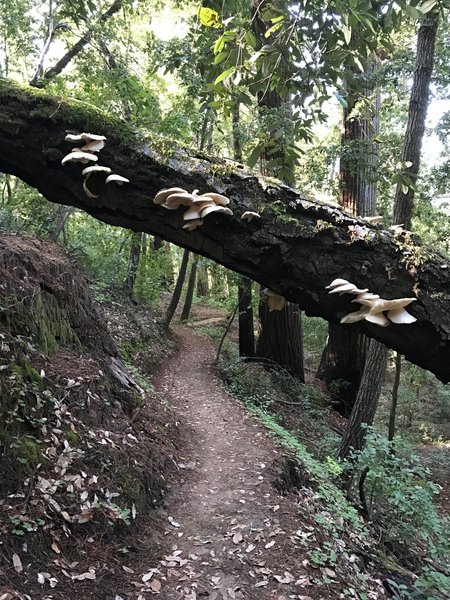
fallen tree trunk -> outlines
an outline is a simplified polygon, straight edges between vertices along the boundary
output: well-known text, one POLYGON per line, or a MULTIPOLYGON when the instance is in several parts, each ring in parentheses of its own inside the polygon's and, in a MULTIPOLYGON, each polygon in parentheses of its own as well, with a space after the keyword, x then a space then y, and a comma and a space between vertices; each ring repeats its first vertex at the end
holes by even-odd
POLYGON ((396 232, 351 217, 338 207, 316 202, 275 180, 260 177, 246 170, 239 164, 211 157, 160 138, 149 140, 132 131, 128 125, 94 108, 76 101, 53 97, 44 92, 0 79, 0 170, 16 176, 37 189, 51 202, 74 206, 105 222, 156 235, 215 261, 278 292, 310 314, 335 322, 357 308, 348 294, 341 296, 329 295, 324 287, 337 277, 342 277, 385 298, 418 297, 410 311, 419 320, 410 326, 393 325, 383 328, 364 321, 348 326, 377 339, 405 356, 408 360, 434 373, 443 381, 450 381, 450 260, 428 248, 410 232, 396 232), (151 201, 158 190, 175 185, 190 190, 216 191, 230 197, 233 216, 209 215, 202 226, 190 234, 182 229, 183 210, 167 211, 151 201), (106 135, 108 145, 101 151, 99 162, 131 180, 126 186, 104 185, 104 178, 96 174, 90 178, 90 187, 100 197, 88 198, 83 191, 81 171, 84 165, 70 164, 61 167, 61 159, 72 147, 64 140, 65 134, 84 131, 106 135), (239 218, 248 209, 259 211, 261 218, 248 223, 239 218))

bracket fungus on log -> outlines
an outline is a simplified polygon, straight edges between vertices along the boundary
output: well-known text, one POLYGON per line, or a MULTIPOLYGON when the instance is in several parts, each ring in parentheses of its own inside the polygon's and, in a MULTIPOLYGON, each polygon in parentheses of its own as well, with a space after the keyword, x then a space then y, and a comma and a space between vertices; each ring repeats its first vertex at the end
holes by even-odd
POLYGON ((159 205, 168 210, 175 210, 182 206, 188 208, 183 215, 183 220, 188 222, 181 228, 189 232, 193 231, 202 225, 205 217, 214 212, 225 214, 230 216, 234 213, 225 206, 231 202, 227 197, 215 192, 209 192, 199 195, 199 190, 195 189, 191 194, 182 188, 174 187, 160 190, 154 197, 153 203, 159 205))
POLYGON ((342 279, 335 279, 330 285, 326 286, 330 294, 338 293, 343 294, 357 294, 357 298, 351 301, 362 305, 359 310, 348 314, 341 318, 340 324, 352 324, 362 320, 365 320, 381 327, 385 327, 389 326, 391 322, 395 324, 412 324, 418 320, 404 309, 404 308, 416 300, 416 298, 404 298, 388 300, 379 297, 379 295, 371 293, 368 289, 358 289, 354 284, 342 279))

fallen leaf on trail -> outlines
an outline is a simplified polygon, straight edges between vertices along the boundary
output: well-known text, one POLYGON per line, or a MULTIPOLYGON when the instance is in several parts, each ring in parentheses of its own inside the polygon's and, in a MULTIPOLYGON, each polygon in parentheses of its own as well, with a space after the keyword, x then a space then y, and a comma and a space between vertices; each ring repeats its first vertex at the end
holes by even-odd
POLYGON ((92 510, 87 510, 89 511, 85 511, 80 514, 76 516, 78 523, 80 524, 88 522, 93 519, 94 514, 92 510))
POLYGON ((56 543, 57 542, 53 542, 51 546, 52 550, 57 554, 59 554, 62 552, 56 543))
POLYGON ((6 593, 5 593, 0 596, 0 600, 11 600, 13 599, 13 595, 8 592, 6 593))
POLYGON ((38 583, 43 584, 45 583, 45 578, 43 574, 42 573, 38 573, 38 578, 37 576, 38 582, 38 583))
POLYGON ((274 578, 279 582, 283 584, 287 584, 292 582, 294 579, 294 578, 290 573, 286 572, 285 572, 283 576, 278 575, 274 575, 274 578))
POLYGON ((265 548, 268 549, 274 546, 275 544, 275 540, 273 540, 271 541, 265 545, 265 548))
POLYGON ((136 572, 132 569, 124 565, 122 565, 122 568, 125 572, 130 573, 134 573, 136 572))
POLYGON ((233 588, 228 588, 227 592, 228 592, 229 597, 233 599, 233 600, 237 597, 236 596, 235 592, 233 588))
POLYGON ((325 574, 329 577, 334 578, 336 577, 336 573, 332 569, 325 567, 322 570, 324 574, 325 574))
POLYGON ((246 553, 248 553, 255 549, 256 546, 252 544, 249 544, 246 549, 246 553))
POLYGON ((300 586, 310 585, 310 581, 308 577, 307 576, 303 576, 301 577, 295 581, 294 585, 298 586, 302 585, 300 586))
POLYGON ((176 528, 178 528, 182 526, 177 522, 170 516, 169 515, 168 519, 172 526, 176 528))
POLYGON ((217 577, 211 577, 211 580, 214 585, 218 585, 220 581, 220 577, 216 576, 217 577))
POLYGON ((236 532, 233 537, 233 543, 238 544, 243 540, 243 537, 241 532, 236 532))
POLYGON ((144 583, 148 581, 153 577, 154 573, 155 572, 151 571, 142 576, 142 580, 144 583))
POLYGON ((273 512, 277 512, 280 508, 280 505, 275 505, 272 510, 273 512))
POLYGON ((23 566, 19 556, 15 553, 14 553, 12 558, 13 560, 13 565, 16 571, 16 572, 20 574, 23 570, 23 566))
POLYGON ((150 589, 155 592, 159 592, 161 589, 162 585, 160 581, 158 580, 153 580, 150 585, 150 589))
POLYGON ((258 588, 260 587, 267 586, 269 584, 269 580, 263 580, 257 583, 256 583, 254 587, 258 588))
POLYGON ((95 571, 92 570, 78 575, 72 576, 72 579, 75 580, 82 581, 88 579, 88 580, 92 580, 96 579, 96 576, 95 571))

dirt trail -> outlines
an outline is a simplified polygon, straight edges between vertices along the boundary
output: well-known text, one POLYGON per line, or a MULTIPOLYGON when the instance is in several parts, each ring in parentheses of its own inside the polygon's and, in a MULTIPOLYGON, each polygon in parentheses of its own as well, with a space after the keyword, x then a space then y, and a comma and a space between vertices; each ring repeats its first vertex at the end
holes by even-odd
POLYGON ((279 495, 272 484, 273 477, 272 464, 282 453, 268 437, 266 433, 225 390, 215 375, 212 366, 214 350, 209 340, 192 330, 181 326, 175 328, 178 350, 163 366, 155 381, 156 388, 168 396, 180 412, 183 420, 191 429, 191 446, 178 465, 185 474, 183 486, 173 491, 167 507, 167 534, 171 557, 158 566, 160 572, 154 574, 157 589, 161 582, 160 597, 169 600, 204 598, 212 600, 241 598, 254 599, 320 598, 312 590, 306 570, 302 565, 304 557, 296 544, 295 531, 301 526, 293 500, 279 495))

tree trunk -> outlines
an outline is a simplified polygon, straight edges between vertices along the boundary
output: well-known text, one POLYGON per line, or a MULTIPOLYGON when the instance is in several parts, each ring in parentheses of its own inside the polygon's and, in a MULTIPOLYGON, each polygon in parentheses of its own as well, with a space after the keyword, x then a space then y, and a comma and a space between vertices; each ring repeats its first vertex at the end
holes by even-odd
MULTIPOLYGON (((374 76, 378 65, 373 61, 368 65, 364 88, 361 94, 365 100, 374 96, 371 114, 355 114, 357 102, 360 98, 359 94, 350 92, 348 96, 348 106, 343 113, 343 132, 341 140, 340 175, 340 195, 339 202, 350 214, 364 216, 375 216, 377 191, 376 172, 378 165, 378 146, 371 140, 380 133, 380 92, 374 89, 374 76)), ((333 395, 333 405, 343 416, 348 417, 356 400, 360 383, 363 375, 367 344, 364 336, 344 326, 330 324, 327 344, 324 350, 317 374, 317 378, 325 380, 328 389, 333 395)))
POLYGON ((185 300, 181 316, 181 321, 187 321, 189 318, 193 300, 195 286, 197 274, 197 268, 199 256, 195 254, 192 263, 191 268, 185 300))
POLYGON ((332 396, 332 407, 345 417, 348 418, 354 405, 363 374, 368 340, 367 336, 355 334, 349 327, 342 325, 330 325, 327 343, 324 349, 317 374, 317 378, 324 381, 332 396))
POLYGON ((130 253, 128 263, 127 273, 126 278, 124 284, 124 289, 128 294, 131 298, 133 295, 134 285, 135 285, 141 252, 142 244, 142 238, 143 234, 139 232, 132 234, 130 242, 130 253))
POLYGON ((198 297, 204 297, 208 296, 209 292, 209 288, 208 271, 204 265, 200 265, 198 270, 197 283, 197 288, 196 293, 198 297))
POLYGON ((421 146, 425 129, 425 122, 429 99, 430 83, 433 69, 435 46, 439 17, 438 13, 431 13, 422 20, 417 39, 416 61, 409 105, 409 109, 402 158, 403 167, 402 174, 403 181, 397 184, 394 205, 394 213, 393 220, 394 224, 402 224, 405 229, 411 230, 411 223, 415 190, 420 163, 421 146))
POLYGON ((239 316, 239 356, 253 357, 255 348, 254 326, 252 300, 252 282, 250 279, 243 277, 239 277, 238 288, 239 316))
POLYGON ((363 448, 365 436, 365 429, 364 424, 368 425, 372 425, 385 376, 388 352, 386 347, 375 340, 370 340, 368 346, 367 357, 362 379, 359 388, 355 404, 349 420, 348 425, 338 450, 338 458, 343 459, 347 457, 351 448, 358 452, 363 448))
POLYGON ((395 374, 392 392, 392 400, 391 404, 389 422, 388 437, 389 441, 392 441, 395 435, 396 423, 396 417, 398 401, 398 393, 400 382, 402 359, 401 355, 397 352, 395 362, 395 374))
POLYGON ((59 205, 55 212, 53 226, 49 234, 50 240, 57 241, 62 233, 70 217, 74 210, 73 207, 61 205, 59 205))
POLYGON ((123 121, 87 105, 58 97, 0 79, 0 104, 3 108, 0 123, 0 171, 14 175, 36 189, 51 202, 73 206, 106 223, 156 235, 211 259, 279 293, 311 314, 335 323, 355 308, 349 295, 329 295, 325 288, 335 277, 341 277, 386 298, 418 297, 408 310, 419 320, 411 325, 391 325, 385 328, 363 321, 348 326, 382 342, 404 355, 406 359, 432 372, 444 382, 450 381, 450 278, 449 259, 423 244, 416 235, 399 235, 378 225, 372 225, 348 215, 338 207, 320 203, 281 183, 274 183, 223 160, 172 144, 173 155, 161 157, 160 152, 149 140, 143 140, 123 121), (156 193, 174 181, 183 188, 216 191, 230 197, 233 216, 209 215, 200 228, 190 233, 183 229, 183 208, 170 212, 151 202, 156 193), (108 141, 102 152, 102 163, 131 180, 124 186, 105 186, 102 176, 91 175, 91 188, 101 195, 98 199, 87 198, 82 189, 81 165, 73 164, 62 166, 60 161, 70 149, 64 139, 68 132, 93 131, 105 135, 108 141), (250 203, 261 208, 261 219, 246 224, 239 218, 250 203))
POLYGON ((186 275, 189 258, 189 252, 186 248, 184 251, 180 268, 177 280, 170 304, 167 309, 163 324, 164 329, 168 329, 172 320, 178 305, 180 299, 183 286, 186 275))
POLYGON ((270 359, 299 379, 304 382, 303 347, 303 340, 300 309, 297 305, 289 303, 280 311, 269 311, 267 299, 263 298, 260 303, 259 308, 261 331, 257 344, 256 352, 257 356, 270 359))

